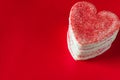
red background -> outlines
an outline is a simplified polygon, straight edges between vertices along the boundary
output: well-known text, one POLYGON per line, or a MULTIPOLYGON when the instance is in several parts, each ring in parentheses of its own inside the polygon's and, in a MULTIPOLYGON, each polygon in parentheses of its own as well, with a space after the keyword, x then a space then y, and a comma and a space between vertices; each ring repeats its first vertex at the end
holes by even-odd
MULTIPOLYGON (((75 3, 80 0, 1 0, 0 3, 0 80, 120 80, 120 75, 119 77, 120 69, 120 48, 119 50, 120 45, 119 40, 120 42, 120 32, 118 35, 115 41, 110 49, 102 55, 90 60, 84 61, 74 61, 69 52, 67 47, 66 36, 67 31, 68 27, 68 18, 70 9, 74 3, 75 3)), ((97 7, 98 11, 103 10, 109 10, 115 13, 120 17, 120 1, 118 0, 88 0, 91 2, 97 7)))

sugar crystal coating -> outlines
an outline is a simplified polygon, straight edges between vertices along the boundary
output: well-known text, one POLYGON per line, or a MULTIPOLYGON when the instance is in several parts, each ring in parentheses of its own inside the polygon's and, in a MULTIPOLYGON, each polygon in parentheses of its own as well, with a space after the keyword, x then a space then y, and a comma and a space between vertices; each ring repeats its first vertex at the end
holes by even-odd
POLYGON ((102 11, 98 13, 97 12, 97 11, 94 5, 90 3, 86 2, 82 1, 84 2, 79 2, 74 5, 71 9, 69 20, 69 25, 73 26, 72 27, 72 29, 76 38, 79 43, 83 45, 88 44, 89 44, 100 41, 107 37, 109 37, 109 35, 114 33, 120 26, 119 20, 117 16, 113 13, 109 11, 102 11))

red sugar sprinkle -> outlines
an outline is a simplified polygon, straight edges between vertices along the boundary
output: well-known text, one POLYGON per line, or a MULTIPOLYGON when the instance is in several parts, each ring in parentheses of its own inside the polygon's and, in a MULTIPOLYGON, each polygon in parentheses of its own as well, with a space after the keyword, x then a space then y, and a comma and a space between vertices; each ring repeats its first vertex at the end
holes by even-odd
POLYGON ((106 38, 107 37, 109 37, 109 35, 114 33, 115 31, 119 29, 120 25, 118 17, 113 13, 109 11, 102 11, 98 13, 97 12, 97 11, 94 5, 90 3, 86 2, 82 1, 84 2, 79 2, 72 6, 74 7, 71 8, 69 20, 69 25, 73 26, 72 27, 72 29, 76 38, 77 38, 79 43, 83 45, 86 44, 88 44, 100 41, 106 38))

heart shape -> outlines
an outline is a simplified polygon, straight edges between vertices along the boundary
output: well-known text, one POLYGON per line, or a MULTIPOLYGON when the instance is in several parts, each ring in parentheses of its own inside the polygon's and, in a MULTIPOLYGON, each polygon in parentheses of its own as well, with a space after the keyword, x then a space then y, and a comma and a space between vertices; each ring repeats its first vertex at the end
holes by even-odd
POLYGON ((120 23, 118 17, 113 13, 109 11, 101 11, 97 13, 97 10, 94 5, 88 2, 86 2, 82 1, 84 2, 79 2, 74 5, 71 9, 69 19, 69 25, 71 26, 76 39, 77 39, 78 43, 82 44, 83 45, 89 44, 101 41, 106 38, 113 34, 115 31, 119 29, 120 25, 120 23))

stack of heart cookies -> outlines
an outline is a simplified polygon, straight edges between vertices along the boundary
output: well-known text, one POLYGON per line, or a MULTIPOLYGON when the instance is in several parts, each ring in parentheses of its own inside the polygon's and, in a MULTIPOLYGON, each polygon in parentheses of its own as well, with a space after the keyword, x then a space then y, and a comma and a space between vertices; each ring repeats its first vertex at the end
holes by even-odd
POLYGON ((119 18, 113 13, 109 11, 101 11, 97 13, 97 11, 94 5, 88 2, 83 1, 81 2, 77 2, 71 9, 69 17, 69 26, 67 34, 67 38, 68 48, 72 56, 75 60, 84 60, 92 58, 97 56, 103 53, 108 50, 115 39, 119 30, 120 24, 119 18))

